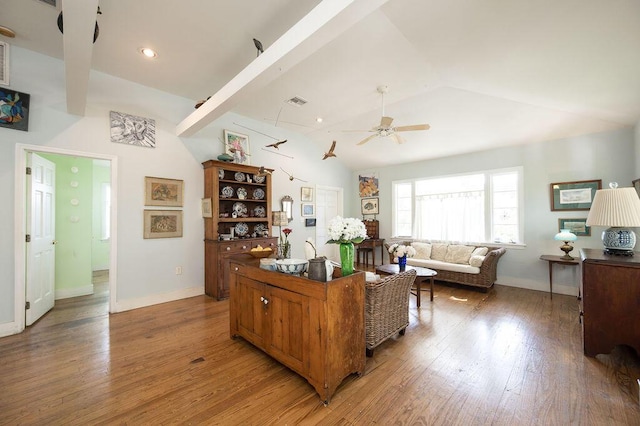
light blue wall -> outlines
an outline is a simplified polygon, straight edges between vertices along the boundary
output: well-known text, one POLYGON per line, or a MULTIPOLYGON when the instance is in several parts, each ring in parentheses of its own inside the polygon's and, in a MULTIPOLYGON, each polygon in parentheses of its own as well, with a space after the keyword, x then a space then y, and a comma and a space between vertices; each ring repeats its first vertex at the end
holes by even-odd
MULTIPOLYGON (((524 171, 524 187, 525 201, 524 222, 526 247, 522 249, 511 248, 501 259, 499 265, 498 284, 548 291, 548 274, 547 263, 539 260, 541 254, 562 254, 553 238, 558 229, 558 218, 586 218, 587 211, 551 212, 550 207, 549 183, 601 179, 605 188, 610 181, 616 181, 622 186, 630 186, 636 175, 636 141, 635 128, 621 130, 566 139, 504 148, 463 155, 372 170, 361 170, 353 173, 352 182, 355 187, 359 175, 379 175, 380 193, 380 233, 383 238, 391 238, 391 181, 431 176, 450 175, 483 170, 522 166, 524 171)), ((570 267, 557 267, 554 276, 554 291, 567 294, 577 294, 577 270, 570 267)), ((603 229, 593 228, 591 237, 579 237, 572 255, 577 256, 579 247, 601 248, 600 234, 603 229)))

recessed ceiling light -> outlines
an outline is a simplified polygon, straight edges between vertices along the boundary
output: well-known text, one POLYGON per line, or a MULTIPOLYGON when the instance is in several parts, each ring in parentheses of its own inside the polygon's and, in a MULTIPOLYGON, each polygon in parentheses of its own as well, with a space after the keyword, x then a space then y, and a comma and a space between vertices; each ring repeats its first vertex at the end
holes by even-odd
POLYGON ((321 117, 317 117, 316 120, 317 123, 321 123, 323 122, 323 118, 321 117))
POLYGON ((140 53, 149 58, 154 58, 158 56, 157 52, 154 50, 150 48, 140 48, 139 51, 140 53))

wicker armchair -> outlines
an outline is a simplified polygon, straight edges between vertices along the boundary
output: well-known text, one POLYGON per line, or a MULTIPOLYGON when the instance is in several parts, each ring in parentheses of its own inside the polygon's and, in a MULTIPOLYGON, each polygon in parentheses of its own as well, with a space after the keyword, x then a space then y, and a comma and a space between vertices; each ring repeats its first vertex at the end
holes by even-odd
POLYGON ((376 282, 367 282, 365 286, 365 318, 366 352, 367 356, 372 357, 374 348, 397 333, 404 335, 405 330, 409 323, 409 303, 410 291, 416 277, 416 270, 411 270, 388 276, 376 282))

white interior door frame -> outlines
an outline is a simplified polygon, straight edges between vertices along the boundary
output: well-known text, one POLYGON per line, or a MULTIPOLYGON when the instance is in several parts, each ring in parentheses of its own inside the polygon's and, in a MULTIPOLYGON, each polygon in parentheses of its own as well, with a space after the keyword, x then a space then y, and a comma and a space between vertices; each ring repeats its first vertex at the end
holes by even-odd
POLYGON ((320 185, 316 185, 316 226, 315 239, 317 246, 322 248, 318 250, 322 255, 326 255, 330 259, 338 261, 339 257, 337 246, 332 244, 324 245, 324 238, 322 238, 320 234, 324 234, 327 227, 328 223, 333 217, 326 217, 326 205, 323 205, 324 199, 319 196, 320 191, 331 192, 336 193, 336 209, 334 213, 341 216, 343 215, 344 207, 344 189, 341 187, 336 187, 320 185), (318 229, 322 229, 321 233, 318 229))
POLYGON ((110 177, 111 189, 111 218, 109 292, 109 312, 115 312, 117 296, 116 292, 117 288, 116 282, 117 272, 117 180, 117 157, 112 155, 90 153, 45 146, 22 144, 17 143, 15 147, 15 182, 14 205, 14 252, 15 260, 14 275, 15 279, 14 292, 15 303, 14 308, 14 324, 17 333, 22 332, 25 328, 25 286, 26 244, 25 240, 26 228, 26 210, 27 182, 26 178, 27 152, 55 154, 105 160, 110 161, 111 167, 110 177))

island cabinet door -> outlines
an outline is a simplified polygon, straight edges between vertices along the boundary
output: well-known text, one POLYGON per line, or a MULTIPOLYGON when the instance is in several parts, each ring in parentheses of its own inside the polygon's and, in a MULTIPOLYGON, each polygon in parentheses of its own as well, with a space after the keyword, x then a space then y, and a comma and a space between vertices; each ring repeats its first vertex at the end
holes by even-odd
POLYGON ((230 317, 231 321, 231 334, 241 336, 256 346, 263 348, 265 340, 265 332, 266 320, 268 312, 268 305, 264 296, 265 286, 264 284, 241 275, 235 274, 231 274, 232 310, 230 317))
POLYGON ((266 338, 267 342, 266 351, 287 366, 304 375, 308 372, 309 342, 309 298, 300 294, 270 286, 266 286, 267 291, 266 296, 268 300, 268 318, 269 324, 266 338))

